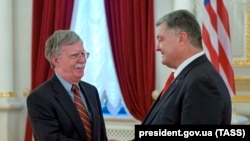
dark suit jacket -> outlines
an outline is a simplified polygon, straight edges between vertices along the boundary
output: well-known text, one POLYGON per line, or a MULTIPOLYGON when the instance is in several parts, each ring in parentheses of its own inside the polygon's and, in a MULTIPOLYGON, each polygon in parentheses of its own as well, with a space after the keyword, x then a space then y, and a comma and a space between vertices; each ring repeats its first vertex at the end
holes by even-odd
POLYGON ((204 54, 193 61, 187 66, 183 70, 175 79, 167 91, 161 99, 158 98, 154 105, 152 107, 142 124, 146 125, 167 124, 231 124, 231 98, 227 88, 223 80, 218 72, 214 68, 210 62, 204 54))
MULTIPOLYGON (((72 100, 67 92, 59 80, 55 74, 47 81, 30 93, 27 99, 28 116, 30 120, 32 126, 34 137, 37 141, 86 141, 86 135, 80 118, 77 112, 74 104, 72 100)), ((81 81, 79 84, 80 88, 84 95, 86 99, 88 108, 91 113, 92 119, 92 123, 93 141, 107 141, 106 131, 99 98, 97 90, 95 87, 85 82, 81 81)))

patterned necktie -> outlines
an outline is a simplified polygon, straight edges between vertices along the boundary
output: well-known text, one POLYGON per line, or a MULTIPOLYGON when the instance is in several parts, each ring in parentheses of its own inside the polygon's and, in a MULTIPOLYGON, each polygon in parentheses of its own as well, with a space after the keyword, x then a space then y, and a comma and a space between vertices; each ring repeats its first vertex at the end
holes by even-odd
POLYGON ((168 78, 162 91, 160 96, 162 97, 160 97, 161 99, 171 84, 174 79, 174 72, 171 72, 171 73, 168 78))
POLYGON ((91 121, 89 117, 89 115, 83 102, 80 96, 79 89, 77 85, 73 84, 72 86, 72 90, 74 94, 74 102, 77 110, 82 121, 83 126, 84 126, 87 137, 87 140, 90 141, 91 141, 92 135, 91 125, 91 121))

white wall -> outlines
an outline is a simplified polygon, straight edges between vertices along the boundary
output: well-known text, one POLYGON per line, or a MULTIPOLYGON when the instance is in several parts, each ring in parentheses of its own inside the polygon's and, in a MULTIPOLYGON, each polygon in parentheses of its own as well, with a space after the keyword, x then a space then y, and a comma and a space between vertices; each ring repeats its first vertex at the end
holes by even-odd
POLYGON ((14 32, 13 36, 14 42, 13 40, 14 46, 14 89, 20 99, 20 100, 25 106, 21 111, 19 117, 17 117, 17 118, 19 122, 19 131, 18 135, 19 137, 19 141, 23 141, 24 139, 25 130, 26 118, 26 103, 25 104, 26 97, 24 96, 24 92, 26 88, 30 89, 31 85, 31 40, 32 18, 32 0, 13 0, 13 23, 9 23, 14 25, 13 26, 13 32, 14 32))

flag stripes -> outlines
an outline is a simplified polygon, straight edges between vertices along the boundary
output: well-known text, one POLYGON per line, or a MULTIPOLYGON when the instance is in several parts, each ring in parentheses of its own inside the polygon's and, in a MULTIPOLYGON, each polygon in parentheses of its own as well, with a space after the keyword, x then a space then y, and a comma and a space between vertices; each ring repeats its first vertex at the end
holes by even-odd
POLYGON ((204 3, 203 17, 202 26, 202 39, 204 47, 204 51, 205 51, 208 57, 217 70, 221 75, 225 82, 227 86, 231 96, 235 95, 235 90, 234 73, 232 65, 232 58, 231 49, 232 51, 231 45, 230 32, 229 19, 227 7, 226 2, 226 0, 205 0, 204 3))

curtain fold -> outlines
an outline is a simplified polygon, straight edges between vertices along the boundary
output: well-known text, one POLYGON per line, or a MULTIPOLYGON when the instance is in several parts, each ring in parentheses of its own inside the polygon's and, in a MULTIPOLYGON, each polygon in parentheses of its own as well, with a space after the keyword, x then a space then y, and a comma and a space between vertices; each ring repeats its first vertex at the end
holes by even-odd
POLYGON ((82 80, 87 82, 96 86, 98 90, 100 99, 103 107, 104 108, 103 113, 106 114, 108 113, 114 116, 122 112, 124 106, 116 72, 112 55, 108 33, 106 18, 104 3, 104 0, 88 0, 82 1, 84 0, 79 0, 73 4, 78 6, 74 8, 73 19, 71 25, 71 30, 75 31, 81 38, 84 42, 84 49, 89 52, 90 52, 90 56, 87 61, 86 65, 84 69, 84 74, 85 74, 82 78, 82 80))
MULTIPOLYGON (((32 90, 46 80, 53 74, 53 70, 51 69, 49 64, 45 58, 44 52, 45 50, 45 43, 48 37, 55 31, 61 29, 69 29, 70 27, 72 14, 73 10, 74 0, 34 0, 33 2, 32 29, 32 45, 31 54, 32 58, 31 65, 31 69, 32 74, 31 79, 31 88, 32 90)), ((32 141, 32 131, 30 123, 28 117, 26 118, 25 141, 32 141)))
POLYGON ((152 103, 152 92, 155 88, 155 59, 154 26, 154 17, 153 0, 104 0, 105 4, 105 9, 107 21, 107 25, 109 30, 110 42, 113 56, 118 78, 124 101, 130 113, 138 120, 142 121, 149 109, 152 103))

